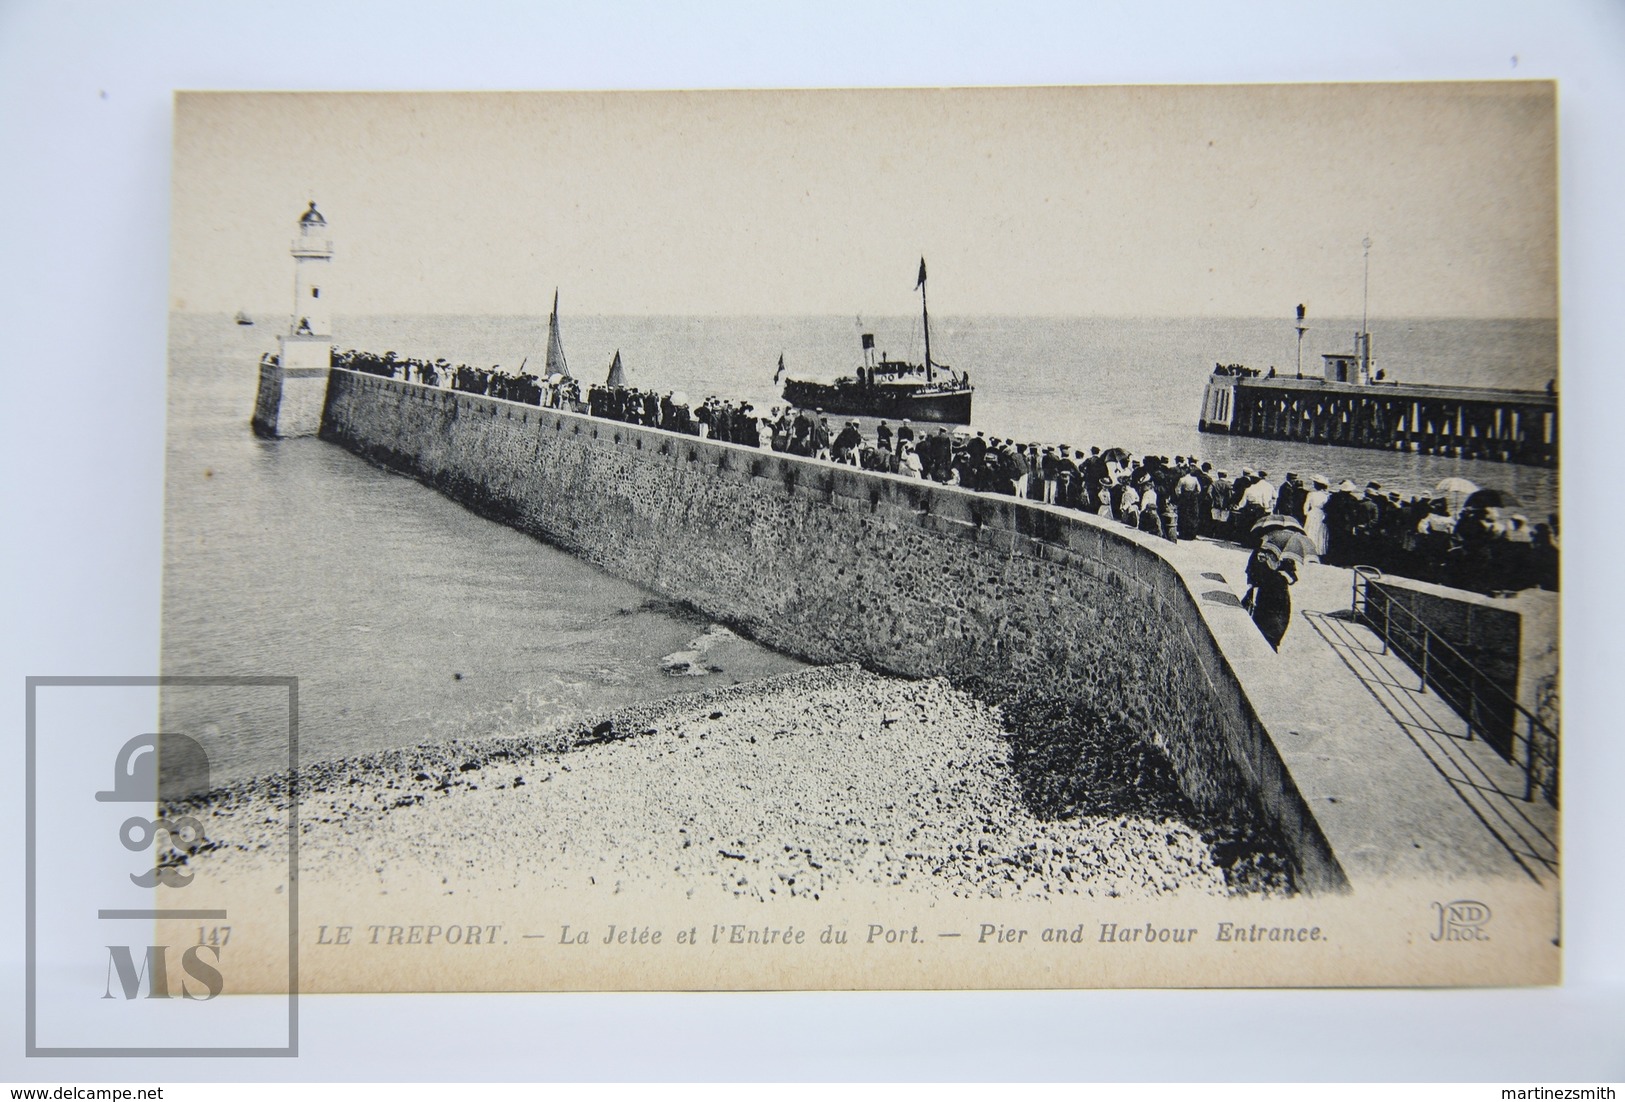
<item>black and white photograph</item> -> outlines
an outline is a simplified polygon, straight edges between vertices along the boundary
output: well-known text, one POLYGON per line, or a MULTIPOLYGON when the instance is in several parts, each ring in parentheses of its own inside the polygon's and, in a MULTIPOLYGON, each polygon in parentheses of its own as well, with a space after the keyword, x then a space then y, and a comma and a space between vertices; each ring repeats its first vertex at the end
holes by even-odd
POLYGON ((1060 4, 404 3, 137 6, 24 0, 0 6, 0 125, 8 230, 0 293, 6 348, 7 665, 20 899, 4 912, 8 1083, 19 1096, 177 1099, 297 1080, 314 1097, 536 1082, 930 1082, 934 1098, 984 1082, 1203 1083, 1261 1094, 1341 1081, 1479 1098, 1605 1098, 1620 1078, 1618 623, 1617 299, 1624 22, 1607 3, 1060 4))
POLYGON ((166 687, 161 729, 197 740, 214 771, 165 808, 203 824, 163 858, 257 910, 281 913, 280 838, 296 830, 307 989, 435 988, 453 958, 458 986, 476 989, 1540 983, 1558 976, 1560 746, 1556 111, 1549 81, 1447 84, 536 94, 182 94, 176 99, 162 674, 289 672, 298 678, 299 777, 286 774, 285 721, 226 690, 166 687))

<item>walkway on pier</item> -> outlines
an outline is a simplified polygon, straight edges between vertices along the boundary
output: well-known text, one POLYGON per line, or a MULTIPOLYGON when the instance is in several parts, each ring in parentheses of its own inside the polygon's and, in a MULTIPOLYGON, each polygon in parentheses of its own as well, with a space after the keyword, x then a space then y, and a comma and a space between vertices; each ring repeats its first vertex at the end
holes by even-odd
MULTIPOLYGON (((1385 653, 1379 636, 1351 618, 1351 570, 1312 564, 1293 588, 1293 617, 1276 660, 1288 676, 1249 676, 1248 663, 1237 663, 1237 671, 1254 706, 1355 889, 1375 879, 1513 876, 1555 887, 1558 873, 1557 809, 1539 798, 1523 801, 1523 770, 1501 758, 1483 739, 1468 739, 1466 724, 1392 652, 1385 653)), ((1223 604, 1244 594, 1246 553, 1232 545, 1203 540, 1166 547, 1203 602, 1223 604)))

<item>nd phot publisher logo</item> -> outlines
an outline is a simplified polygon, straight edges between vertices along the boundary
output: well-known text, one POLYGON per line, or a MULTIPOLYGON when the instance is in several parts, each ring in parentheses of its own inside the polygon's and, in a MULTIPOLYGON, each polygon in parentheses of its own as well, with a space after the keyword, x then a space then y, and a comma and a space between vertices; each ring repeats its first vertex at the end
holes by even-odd
POLYGON ((1464 899, 1447 902, 1434 902, 1432 906, 1436 913, 1436 928, 1429 936, 1433 942, 1469 943, 1490 941, 1490 937, 1486 929, 1492 917, 1492 910, 1481 901, 1464 899))

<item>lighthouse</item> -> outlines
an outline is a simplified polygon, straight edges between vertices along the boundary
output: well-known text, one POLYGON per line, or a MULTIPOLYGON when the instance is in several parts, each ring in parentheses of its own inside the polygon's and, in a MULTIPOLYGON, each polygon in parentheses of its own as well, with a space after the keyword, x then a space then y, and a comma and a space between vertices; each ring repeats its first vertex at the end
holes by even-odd
POLYGON ((311 201, 298 222, 298 234, 289 250, 295 262, 294 307, 290 320, 289 335, 331 338, 329 306, 330 300, 323 297, 333 255, 332 242, 325 217, 318 211, 315 201, 311 201))
POLYGON ((278 438, 316 435, 319 429, 331 364, 332 334, 329 287, 333 248, 329 225, 313 200, 297 220, 297 232, 289 251, 294 261, 293 304, 284 332, 278 338, 279 354, 262 356, 258 394, 252 425, 259 435, 278 438))

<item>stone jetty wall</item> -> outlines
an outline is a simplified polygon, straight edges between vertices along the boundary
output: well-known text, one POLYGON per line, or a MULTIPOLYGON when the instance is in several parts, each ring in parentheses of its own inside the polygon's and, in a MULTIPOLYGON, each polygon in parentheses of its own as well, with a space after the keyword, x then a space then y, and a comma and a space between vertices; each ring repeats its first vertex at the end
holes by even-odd
POLYGON ((1274 656, 1239 608, 1195 599, 1212 582, 1184 575, 1144 536, 1081 514, 823 462, 335 369, 330 382, 321 435, 376 462, 413 475, 457 500, 670 598, 681 600, 777 649, 817 662, 853 661, 906 677, 945 675, 997 702, 1020 695, 1084 703, 1086 712, 1151 741, 1166 754, 1186 794, 1205 812, 1250 805, 1292 847, 1301 888, 1341 891, 1348 882, 1240 685, 1234 665, 1261 667, 1274 656))

